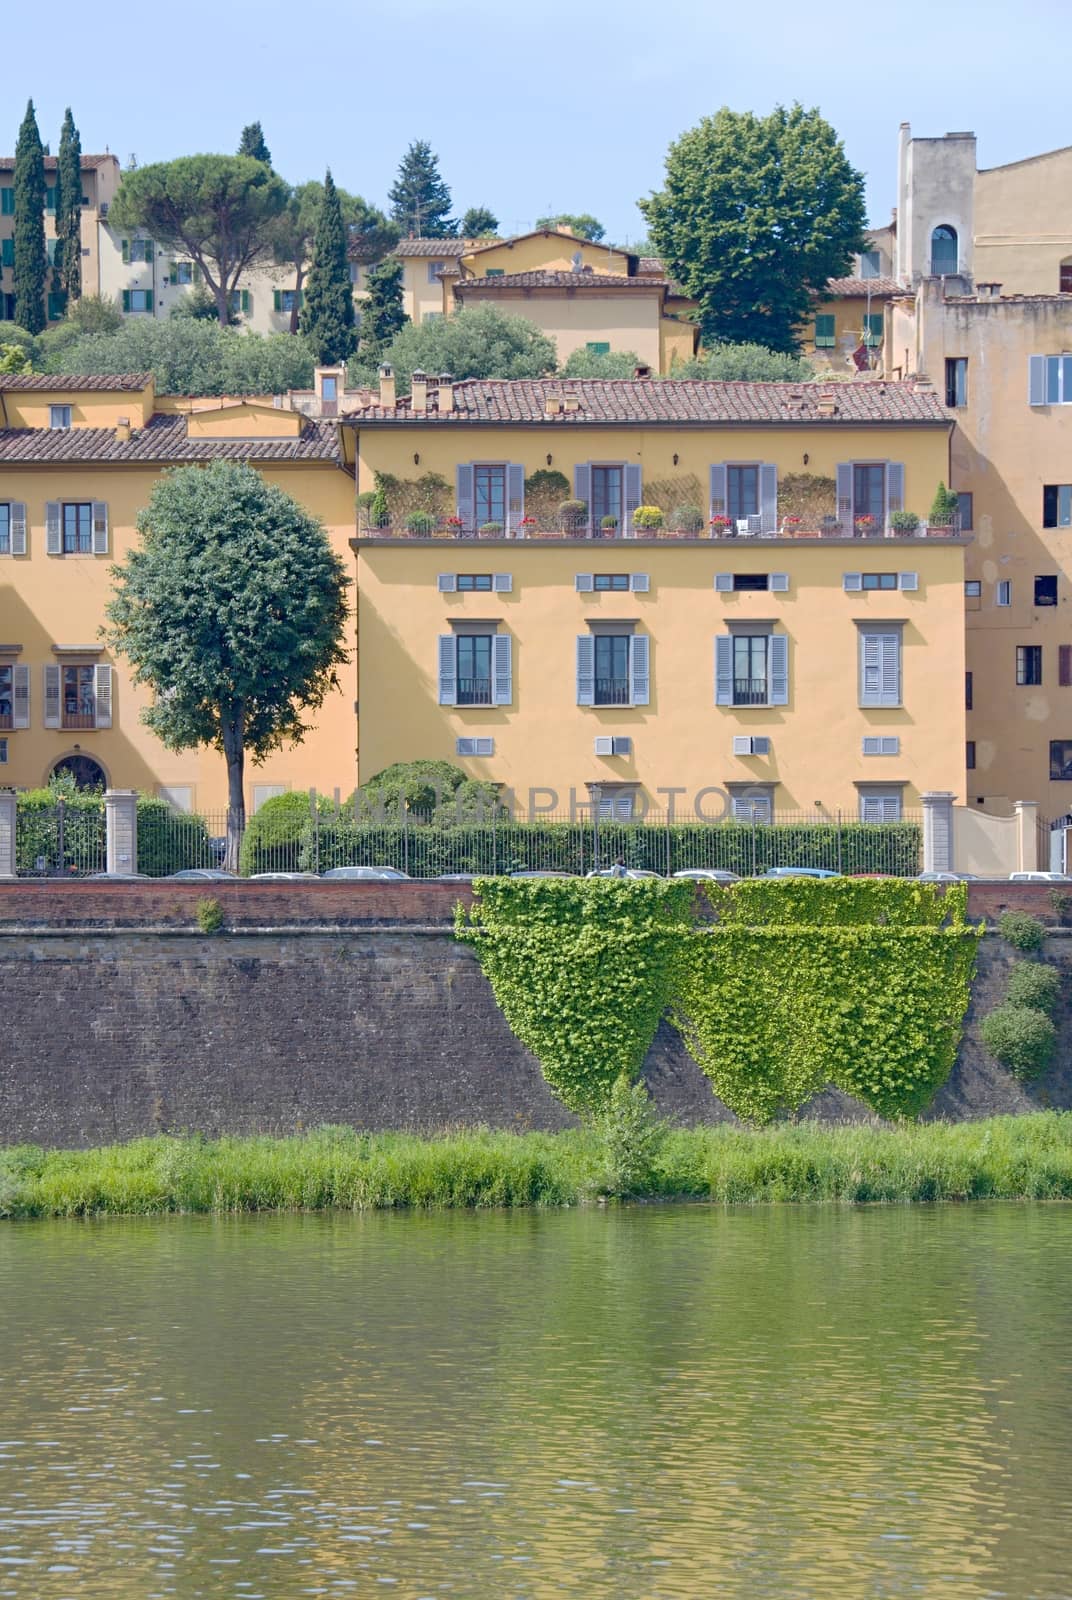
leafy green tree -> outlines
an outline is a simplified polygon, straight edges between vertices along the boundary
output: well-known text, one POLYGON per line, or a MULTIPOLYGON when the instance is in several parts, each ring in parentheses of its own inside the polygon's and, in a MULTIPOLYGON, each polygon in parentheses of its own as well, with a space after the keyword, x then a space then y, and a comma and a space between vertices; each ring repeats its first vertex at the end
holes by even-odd
POLYGON ((304 339, 287 334, 259 335, 220 327, 218 322, 186 318, 163 320, 141 318, 128 320, 116 333, 86 334, 47 358, 47 371, 70 375, 152 371, 159 394, 271 394, 313 386, 314 355, 304 339))
POLYGON ((470 207, 460 219, 459 232, 464 239, 476 239, 494 236, 498 233, 499 222, 492 211, 485 207, 470 207))
POLYGON ((304 304, 301 315, 301 330, 311 346, 320 365, 332 365, 344 361, 354 350, 356 343, 353 291, 350 279, 347 240, 339 197, 329 169, 326 174, 304 304))
MULTIPOLYGON (((555 342, 526 318, 507 314, 494 305, 483 305, 447 318, 406 325, 392 342, 384 358, 395 368, 398 394, 408 392, 411 373, 417 369, 431 374, 450 373, 457 378, 534 378, 554 373, 558 361, 555 342)), ((371 372, 358 372, 360 381, 371 381, 371 372)))
POLYGON ((65 296, 68 305, 78 301, 81 294, 81 220, 82 198, 81 150, 80 137, 69 106, 63 121, 57 168, 57 191, 55 221, 57 244, 53 281, 65 296))
POLYGON ((31 334, 39 334, 46 326, 45 294, 48 269, 44 227, 45 185, 44 154, 32 101, 28 103, 17 141, 14 171, 14 258, 15 322, 31 334))
POLYGON ((793 352, 798 348, 798 329, 809 313, 812 294, 849 269, 852 254, 863 247, 862 231, 866 220, 863 176, 848 163, 841 140, 819 112, 796 104, 789 109, 779 106, 766 117, 721 108, 670 146, 664 188, 638 203, 667 270, 699 304, 704 341, 757 343, 777 351, 793 352))
POLYGON ((218 312, 214 296, 202 285, 196 285, 186 289, 182 296, 172 304, 169 313, 170 318, 218 322, 218 312))
POLYGON ((18 345, 3 343, 0 347, 0 375, 20 375, 30 372, 31 364, 28 354, 18 345))
POLYGON ((388 258, 368 272, 365 281, 367 293, 360 307, 359 352, 359 365, 370 377, 399 332, 407 325, 409 320, 403 308, 403 267, 400 261, 388 258))
POLYGON ((632 379, 640 360, 635 352, 621 351, 595 352, 584 348, 578 348, 571 353, 561 368, 561 376, 573 378, 608 379, 632 379))
POLYGON ((536 229, 555 229, 559 227, 565 227, 576 236, 594 243, 601 242, 605 236, 605 228, 593 215, 585 213, 581 214, 560 213, 556 215, 537 218, 536 229))
POLYGON ((231 297, 246 270, 272 258, 274 225, 287 203, 288 186, 262 162, 249 156, 197 155, 126 171, 110 213, 113 226, 145 229, 153 239, 194 259, 215 301, 221 326, 232 321, 231 297))
MULTIPOLYGON (((293 287, 295 291, 289 332, 298 333, 300 297, 313 248, 324 192, 324 185, 318 181, 310 181, 291 190, 287 203, 273 230, 273 257, 278 265, 290 268, 294 275, 293 287)), ((398 229, 378 210, 359 197, 338 188, 337 194, 347 238, 347 248, 359 253, 363 263, 370 264, 382 259, 398 240, 398 229)))
POLYGON ((266 143, 260 121, 256 121, 243 128, 237 153, 241 156, 247 156, 271 167, 271 153, 266 143))
POLYGON ((414 141, 409 146, 400 164, 398 175, 388 194, 394 220, 398 223, 404 235, 433 238, 454 236, 457 232, 457 223, 450 219, 451 193, 439 171, 438 159, 427 141, 414 141))
POLYGON ((309 725, 308 717, 338 685, 337 668, 348 660, 344 645, 347 576, 322 523, 248 465, 218 460, 205 467, 181 468, 159 479, 137 523, 142 542, 113 571, 113 596, 106 608, 109 645, 131 663, 133 682, 150 688, 153 698, 142 719, 174 751, 211 744, 225 755, 228 777, 227 866, 236 871, 245 819, 244 780, 246 754, 256 763, 288 742, 300 742, 309 725))
POLYGON ((687 362, 675 362, 669 376, 674 379, 702 379, 724 381, 813 381, 816 372, 804 358, 785 352, 775 351, 753 343, 716 343, 687 362))

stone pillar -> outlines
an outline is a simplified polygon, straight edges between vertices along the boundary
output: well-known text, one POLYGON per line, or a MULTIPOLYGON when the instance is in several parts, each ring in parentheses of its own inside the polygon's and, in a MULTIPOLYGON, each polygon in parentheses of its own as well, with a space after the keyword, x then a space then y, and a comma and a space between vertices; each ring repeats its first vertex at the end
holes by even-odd
POLYGON ((953 854, 953 809, 954 793, 947 791, 927 791, 920 796, 923 810, 923 871, 954 871, 953 854))
POLYGON ((1038 841, 1037 837, 1038 805, 1036 801, 1016 800, 1014 804, 1016 823, 1016 850, 1018 871, 1038 870, 1040 866, 1046 871, 1049 867, 1049 861, 1040 863, 1038 859, 1038 841))
POLYGON ((12 878, 16 876, 16 795, 14 789, 6 788, 0 790, 0 879, 12 878))
POLYGON ((133 873, 137 871, 137 791, 108 789, 105 794, 106 828, 106 868, 109 873, 133 873))

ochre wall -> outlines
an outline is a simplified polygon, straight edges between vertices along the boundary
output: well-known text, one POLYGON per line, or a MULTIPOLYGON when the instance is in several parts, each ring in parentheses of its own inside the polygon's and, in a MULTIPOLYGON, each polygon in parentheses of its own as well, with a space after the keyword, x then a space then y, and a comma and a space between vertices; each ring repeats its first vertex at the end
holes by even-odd
POLYGON ((594 272, 626 275, 628 271, 628 258, 626 254, 603 245, 581 242, 571 237, 551 232, 523 236, 472 252, 461 259, 466 275, 485 276, 488 270, 500 270, 508 274, 536 271, 570 271, 575 253, 580 252, 583 267, 590 267, 594 272))
POLYGON ((1059 289, 1059 268, 1062 261, 1072 260, 1072 217, 1069 210, 1069 198, 1072 194, 1072 148, 1066 148, 1002 167, 978 172, 975 182, 974 217, 974 282, 1001 282, 1005 294, 1056 294, 1059 289))
MULTIPOLYGON (((648 292, 636 290, 601 295, 589 290, 550 292, 505 292, 475 298, 465 304, 482 305, 492 303, 508 315, 522 316, 555 340, 560 363, 590 342, 609 342, 612 351, 631 351, 644 363, 659 371, 661 360, 661 288, 655 287, 648 292)), ((691 330, 684 330, 687 343, 691 348, 691 330)))

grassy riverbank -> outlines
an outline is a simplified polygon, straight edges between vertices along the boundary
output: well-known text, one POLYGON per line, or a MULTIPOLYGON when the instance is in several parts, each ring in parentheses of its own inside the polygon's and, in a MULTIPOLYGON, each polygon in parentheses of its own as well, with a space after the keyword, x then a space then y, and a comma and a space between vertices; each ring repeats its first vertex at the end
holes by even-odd
MULTIPOLYGON (((518 1134, 471 1131, 426 1140, 405 1134, 361 1134, 344 1128, 324 1128, 294 1138, 148 1139, 86 1151, 46 1151, 26 1146, 0 1150, 0 1218, 273 1210, 559 1206, 588 1202, 616 1189, 604 1142, 590 1131, 518 1134)), ((896 1202, 990 1198, 1071 1199, 1072 1195, 1072 1113, 1044 1113, 969 1123, 876 1128, 796 1124, 759 1131, 725 1128, 669 1131, 659 1144, 635 1191, 643 1195, 742 1203, 779 1201, 896 1202)))

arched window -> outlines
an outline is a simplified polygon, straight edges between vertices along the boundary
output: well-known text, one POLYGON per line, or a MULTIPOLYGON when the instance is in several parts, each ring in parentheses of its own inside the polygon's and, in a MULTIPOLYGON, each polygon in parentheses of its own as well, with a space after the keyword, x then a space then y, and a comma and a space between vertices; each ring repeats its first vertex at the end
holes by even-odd
POLYGON ((958 251, 958 238, 956 230, 948 225, 940 225, 933 230, 931 237, 931 275, 957 275, 959 266, 958 251))
POLYGON ((75 786, 81 790, 104 790, 107 786, 107 777, 102 767, 92 758, 82 754, 70 754, 57 761, 52 770, 52 777, 68 775, 74 779, 75 786))
POLYGON ((1059 263, 1059 293, 1072 293, 1072 256, 1059 263))

